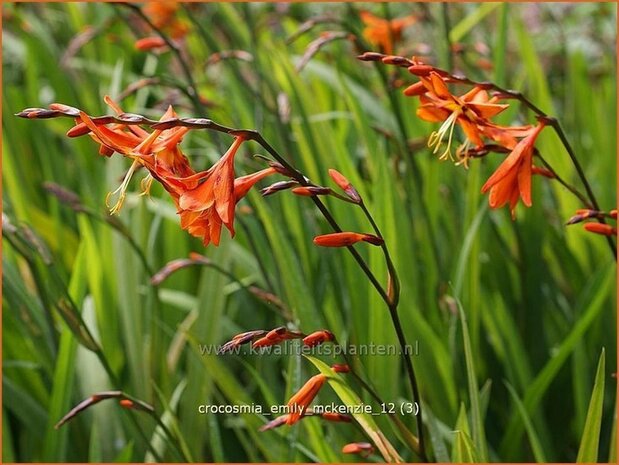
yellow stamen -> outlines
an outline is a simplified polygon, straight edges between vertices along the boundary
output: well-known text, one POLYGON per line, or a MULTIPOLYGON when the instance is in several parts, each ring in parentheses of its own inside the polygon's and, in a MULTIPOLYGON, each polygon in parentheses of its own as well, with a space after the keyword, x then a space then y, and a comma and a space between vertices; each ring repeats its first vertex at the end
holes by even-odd
POLYGON ((471 149, 472 145, 471 141, 467 137, 464 142, 456 151, 456 157, 460 160, 454 164, 456 164, 456 166, 463 165, 465 169, 469 169, 468 162, 470 158, 468 155, 469 150, 471 149))
POLYGON ((142 179, 140 184, 142 191, 139 196, 150 196, 150 190, 154 179, 150 172, 147 176, 142 179))
POLYGON ((123 204, 126 197, 126 191, 133 174, 140 165, 139 159, 135 158, 132 164, 124 178, 120 186, 114 191, 107 194, 105 202, 107 207, 110 208, 110 213, 112 215, 117 214, 121 209, 123 204), (109 203, 111 196, 119 194, 118 200, 111 209, 109 203))
POLYGON ((461 113, 460 109, 453 112, 442 124, 438 131, 434 131, 430 136, 428 142, 428 147, 434 147, 433 153, 436 154, 443 144, 443 140, 448 133, 447 146, 439 158, 441 160, 448 158, 453 160, 453 157, 451 153, 451 147, 454 129, 458 117, 461 113))

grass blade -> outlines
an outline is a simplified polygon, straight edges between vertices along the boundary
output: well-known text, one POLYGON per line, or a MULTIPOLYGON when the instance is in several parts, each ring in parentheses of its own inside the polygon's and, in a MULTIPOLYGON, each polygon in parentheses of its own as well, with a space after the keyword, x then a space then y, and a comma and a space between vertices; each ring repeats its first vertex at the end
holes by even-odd
POLYGON ((577 457, 577 463, 588 463, 597 462, 602 418, 602 410, 604 397, 605 375, 605 350, 603 349, 600 356, 593 389, 586 418, 584 429, 577 457))

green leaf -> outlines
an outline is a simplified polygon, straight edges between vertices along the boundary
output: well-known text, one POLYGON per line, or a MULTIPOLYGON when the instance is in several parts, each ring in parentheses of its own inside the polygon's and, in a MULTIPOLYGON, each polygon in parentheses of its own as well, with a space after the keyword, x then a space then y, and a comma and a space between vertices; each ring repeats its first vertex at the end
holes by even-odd
POLYGON ((458 463, 472 463, 477 462, 477 453, 475 445, 471 439, 468 422, 468 418, 464 404, 461 405, 454 432, 455 433, 454 444, 452 455, 452 461, 458 463))
POLYGON ((464 350, 469 394, 470 398, 472 421, 472 435, 474 443, 479 454, 480 461, 484 462, 488 462, 488 453, 480 404, 479 394, 479 390, 476 377, 474 360, 471 345, 466 316, 462 307, 459 301, 457 301, 462 326, 464 350))
POLYGON ((454 26, 449 34, 449 38, 452 43, 461 41, 465 35, 481 22, 482 19, 502 4, 500 3, 489 2, 481 4, 470 14, 462 19, 461 21, 454 26))
POLYGON ((524 422, 527 433, 536 462, 541 463, 547 462, 546 458, 536 431, 532 422, 522 402, 512 385, 506 381, 503 381, 513 399, 524 422))
POLYGON ((604 397, 605 375, 605 350, 602 349, 597 369, 593 390, 590 401, 582 437, 577 458, 577 463, 590 463, 597 462, 599 446, 602 417, 602 410, 604 397))

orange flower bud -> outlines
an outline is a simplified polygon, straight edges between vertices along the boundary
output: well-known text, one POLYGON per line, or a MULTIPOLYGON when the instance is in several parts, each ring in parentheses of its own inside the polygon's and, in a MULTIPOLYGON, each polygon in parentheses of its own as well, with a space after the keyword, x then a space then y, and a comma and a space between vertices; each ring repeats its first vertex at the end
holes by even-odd
POLYGON ((67 115, 76 117, 79 116, 79 109, 76 108, 65 104, 59 103, 53 103, 48 106, 52 110, 56 110, 62 112, 67 115))
POLYGON ((302 196, 328 195, 332 192, 330 188, 326 187, 310 186, 302 186, 300 187, 292 188, 292 192, 297 195, 302 196))
POLYGON ((250 331, 238 334, 234 336, 233 336, 232 340, 235 341, 246 341, 249 337, 249 339, 257 337, 262 335, 265 334, 265 330, 257 330, 253 331, 250 331))
POLYGON ((435 70, 433 66, 421 64, 419 64, 408 67, 408 71, 412 74, 419 76, 426 76, 430 74, 430 72, 434 71, 435 70))
POLYGON ((167 46, 166 42, 160 37, 148 37, 137 40, 134 45, 137 50, 144 51, 165 47, 167 46))
POLYGON ((352 421, 351 417, 347 415, 338 413, 332 413, 326 412, 328 413, 322 413, 321 416, 324 419, 328 421, 337 422, 346 422, 348 423, 352 421))
POLYGON ((337 233, 327 234, 315 237, 313 241, 316 245, 324 247, 340 247, 349 246, 358 242, 362 241, 370 243, 374 245, 383 245, 384 240, 374 235, 350 232, 341 232, 337 233))
POLYGON ((346 445, 342 448, 342 452, 346 454, 358 454, 365 457, 371 454, 374 450, 371 444, 364 442, 360 442, 356 443, 351 443, 346 445))
POLYGON ((259 431, 262 432, 270 430, 286 424, 289 415, 286 414, 278 417, 271 421, 265 424, 259 428, 259 431))
POLYGON ((611 226, 611 225, 599 223, 588 223, 584 225, 585 230, 598 234, 609 236, 617 236, 617 228, 611 226))
POLYGON ((343 175, 341 173, 334 169, 329 169, 328 171, 329 175, 333 180, 342 190, 346 191, 351 185, 350 181, 343 175))
POLYGON ((293 180, 287 181, 280 181, 276 182, 265 188, 260 191, 262 196, 266 197, 280 191, 288 189, 298 184, 298 182, 293 180))
POLYGON ((271 340, 278 340, 282 338, 286 333, 287 331, 285 327, 281 326, 270 331, 266 334, 265 338, 271 340))
POLYGON ((283 325, 270 331, 263 337, 257 340, 252 344, 252 348, 266 347, 278 344, 286 340, 298 338, 302 338, 304 336, 303 333, 296 331, 288 331, 283 325))
POLYGON ((78 123, 65 134, 69 137, 78 137, 89 133, 90 132, 90 128, 83 123, 79 122, 81 123, 78 123))
POLYGON ((409 64, 410 62, 408 59, 400 56, 390 55, 386 56, 385 56, 380 60, 385 64, 394 65, 399 66, 409 64))
POLYGON ((348 196, 352 200, 357 203, 361 203, 361 198, 357 191, 347 178, 336 170, 334 169, 329 169, 328 171, 329 175, 332 179, 348 196))
POLYGON ((374 52, 366 52, 356 57, 356 58, 362 61, 377 61, 381 60, 384 56, 383 54, 374 52))
POLYGON ((567 225, 579 223, 586 219, 593 218, 600 218, 604 216, 599 211, 588 209, 579 209, 576 211, 576 215, 573 216, 568 220, 567 225))
POLYGON ((128 399, 121 399, 119 402, 120 406, 121 406, 128 409, 134 408, 135 405, 134 402, 128 399))
POLYGON ((334 336, 330 331, 326 330, 320 330, 322 331, 317 331, 307 336, 303 340, 303 344, 309 347, 313 347, 324 342, 332 341, 334 340, 334 336))
POLYGON ((337 373, 346 373, 350 372, 350 368, 349 365, 345 364, 335 364, 330 367, 337 373))
POLYGON ((611 210, 609 214, 611 218, 617 219, 617 211, 618 210, 614 209, 612 210, 611 210))
POLYGON ((267 332, 264 330, 255 330, 242 333, 236 335, 229 341, 223 345, 217 350, 217 354, 222 354, 226 352, 234 349, 240 345, 247 343, 256 338, 263 336, 267 332))
POLYGON ((307 408, 311 403, 327 379, 325 375, 321 374, 318 374, 309 379, 301 389, 294 395, 290 399, 287 404, 287 405, 290 410, 286 423, 289 425, 296 423, 302 416, 307 408))
POLYGON ((280 338, 274 339, 275 338, 262 337, 254 342, 252 345, 252 348, 256 349, 256 348, 272 346, 277 344, 283 341, 283 339, 278 339, 280 338))

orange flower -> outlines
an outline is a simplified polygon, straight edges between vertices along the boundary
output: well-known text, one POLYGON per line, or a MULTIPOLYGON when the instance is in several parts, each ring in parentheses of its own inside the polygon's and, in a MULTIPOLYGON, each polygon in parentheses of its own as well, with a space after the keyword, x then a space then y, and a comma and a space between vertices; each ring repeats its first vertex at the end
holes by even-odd
POLYGON ((346 454, 358 454, 363 457, 367 457, 368 455, 372 454, 374 449, 372 445, 366 442, 360 442, 354 443, 347 444, 342 448, 342 452, 346 454))
MULTIPOLYGON (((183 21, 177 18, 178 2, 171 0, 153 0, 146 3, 142 8, 144 14, 155 27, 170 37, 174 41, 180 41, 188 33, 189 29, 188 25, 183 21)), ((156 49, 167 48, 167 43, 160 36, 151 36, 140 39, 135 42, 135 48, 142 51, 156 49)))
POLYGON ((142 9, 142 11, 157 28, 161 29, 175 39, 179 39, 185 36, 189 29, 187 25, 176 17, 176 14, 178 10, 178 2, 171 0, 154 0, 148 2, 142 9))
MULTIPOLYGON (((488 119, 498 114, 507 108, 508 104, 497 104, 498 98, 489 98, 488 93, 478 85, 465 94, 459 97, 451 94, 443 78, 437 72, 431 71, 428 77, 420 76, 421 81, 427 91, 419 96, 421 105, 417 110, 417 116, 426 121, 443 123, 438 131, 433 132, 428 141, 428 147, 434 147, 434 153, 438 152, 447 136, 446 147, 439 159, 453 158, 451 154, 451 147, 454 128, 456 124, 460 125, 466 137, 466 141, 457 153, 465 153, 471 143, 478 147, 483 146, 480 127, 489 124, 488 119)), ((466 164, 467 158, 462 161, 466 164)))
MULTIPOLYGON (((178 146, 189 129, 185 127, 174 128, 165 130, 155 130, 151 133, 136 125, 113 124, 109 126, 98 124, 87 114, 80 111, 76 121, 76 126, 66 134, 72 137, 88 134, 100 145, 100 151, 103 155, 110 156, 115 152, 133 160, 132 164, 119 187, 115 191, 108 194, 106 203, 112 195, 118 195, 118 200, 110 209, 111 214, 118 213, 123 205, 129 183, 134 173, 141 167, 147 168, 150 174, 143 182, 143 193, 147 193, 154 177, 160 180, 170 177, 183 177, 192 176, 194 172, 186 158, 178 146)), ((104 100, 118 115, 123 114, 122 109, 107 95, 104 100)), ((159 121, 176 117, 174 110, 170 106, 159 121)), ((49 108, 64 110, 67 105, 53 104, 49 108)), ((170 190, 166 183, 162 182, 166 189, 170 190)))
POLYGON ((371 43, 379 47, 385 54, 392 54, 395 43, 399 42, 402 36, 402 32, 404 28, 417 22, 417 18, 412 15, 391 20, 388 20, 378 17, 367 11, 361 11, 360 16, 361 20, 366 26, 363 32, 364 37, 371 43))
POLYGON ((289 426, 297 422, 303 415, 308 406, 309 406, 327 379, 325 375, 321 374, 318 374, 309 379, 301 389, 294 395, 290 399, 287 404, 290 412, 286 421, 289 426))
POLYGON ((362 241, 370 243, 374 245, 383 245, 384 240, 374 235, 351 232, 337 232, 339 233, 334 233, 322 235, 315 237, 313 241, 316 245, 324 247, 340 247, 349 246, 358 242, 362 241))
POLYGON ((486 182, 481 190, 482 194, 489 190, 489 204, 491 208, 500 208, 509 202, 512 218, 515 218, 515 208, 519 198, 528 207, 532 206, 531 190, 532 162, 535 142, 544 125, 540 123, 525 137, 515 146, 510 154, 486 182))
POLYGON ((178 195, 177 207, 181 220, 181 227, 194 236, 201 238, 205 246, 211 243, 218 245, 220 241, 222 225, 226 226, 234 238, 234 212, 236 204, 244 197, 252 186, 266 176, 276 173, 276 169, 271 167, 253 174, 235 179, 234 164, 234 158, 244 139, 238 136, 226 153, 208 170, 186 178, 172 180, 178 195))
POLYGON ((310 334, 303 339, 303 343, 305 346, 312 347, 322 343, 334 340, 334 335, 330 331, 326 330, 321 330, 310 334))
MULTIPOLYGON (((179 146, 185 134, 189 131, 188 127, 171 127, 167 129, 156 129, 150 132, 135 124, 121 124, 106 117, 94 118, 76 109, 60 104, 52 104, 51 110, 70 111, 76 115, 76 126, 67 133, 71 138, 88 134, 100 145, 100 153, 108 157, 117 152, 133 161, 119 188, 109 194, 106 203, 112 195, 118 195, 118 199, 111 209, 112 214, 119 212, 126 196, 126 191, 133 174, 142 166, 150 172, 142 182, 143 194, 148 193, 153 180, 159 181, 171 196, 177 207, 177 212, 181 218, 181 227, 194 236, 201 238, 204 244, 219 244, 222 225, 226 226, 234 237, 233 223, 235 206, 259 180, 282 170, 275 165, 261 171, 234 179, 234 156, 244 139, 237 137, 225 155, 208 170, 195 173, 179 146), (101 123, 110 121, 109 125, 101 123)), ((120 116, 131 117, 106 95, 105 102, 120 116)), ((170 106, 159 121, 166 121, 178 117, 170 106)))

